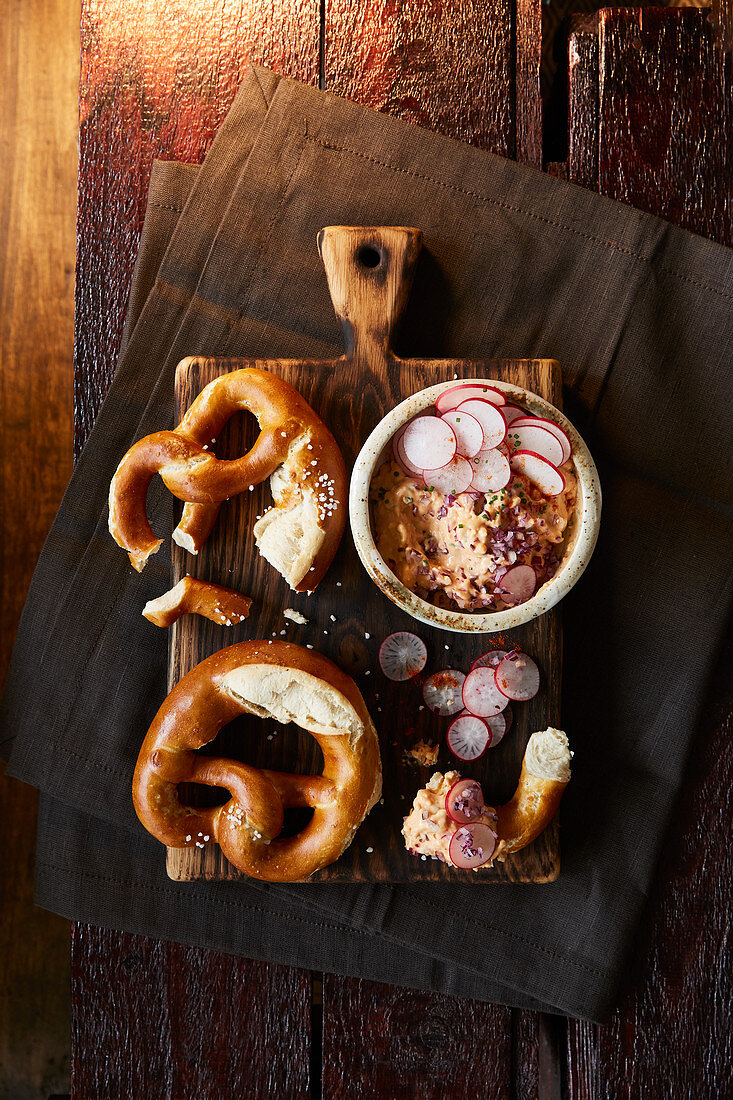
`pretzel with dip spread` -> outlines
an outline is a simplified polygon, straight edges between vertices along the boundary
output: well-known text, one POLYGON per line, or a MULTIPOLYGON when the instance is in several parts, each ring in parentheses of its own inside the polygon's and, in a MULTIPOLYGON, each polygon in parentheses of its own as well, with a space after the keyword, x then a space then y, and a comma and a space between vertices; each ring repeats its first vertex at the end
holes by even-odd
POLYGON ((552 728, 531 735, 526 748, 518 784, 512 799, 505 805, 495 808, 485 804, 480 784, 473 779, 462 779, 457 772, 435 773, 425 787, 417 793, 410 814, 405 818, 402 830, 406 846, 411 853, 428 856, 459 868, 476 870, 497 860, 503 862, 508 854, 526 847, 547 827, 557 811, 563 792, 569 781, 571 753, 566 733, 552 728))
POLYGON ((295 389, 276 375, 254 367, 223 374, 204 387, 175 430, 153 433, 134 444, 120 462, 111 483, 109 498, 109 530, 116 542, 128 551, 132 565, 139 572, 164 541, 153 534, 146 513, 147 490, 154 475, 158 472, 168 489, 187 504, 173 540, 195 554, 211 531, 220 503, 270 477, 274 504, 254 526, 255 541, 262 556, 276 568, 296 591, 312 591, 323 577, 338 547, 345 526, 347 490, 346 470, 339 448, 329 430, 295 389), (236 460, 219 459, 207 449, 233 414, 246 409, 254 414, 261 430, 251 450, 236 460))
POLYGON ((227 859, 245 874, 265 881, 300 881, 339 858, 381 793, 381 767, 377 733, 355 682, 322 655, 287 642, 246 641, 223 649, 200 663, 175 686, 156 715, 140 751, 133 778, 133 801, 139 819, 149 832, 168 847, 192 847, 216 840, 227 859), (323 775, 296 775, 258 769, 230 759, 197 755, 195 751, 210 742, 225 724, 244 713, 287 723, 292 721, 313 734, 323 752, 323 775), (232 797, 223 805, 205 809, 182 804, 177 786, 183 782, 226 788, 232 797), (279 840, 285 808, 313 807, 313 818, 300 833, 279 840))

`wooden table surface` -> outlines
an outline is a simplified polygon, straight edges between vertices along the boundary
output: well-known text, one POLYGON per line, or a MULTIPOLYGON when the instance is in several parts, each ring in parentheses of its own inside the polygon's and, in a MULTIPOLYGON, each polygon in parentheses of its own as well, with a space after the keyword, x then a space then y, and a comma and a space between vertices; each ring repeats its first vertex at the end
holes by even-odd
MULTIPOLYGON (((73 1025, 72 1086, 76 1098, 165 1097, 458 1097, 516 1098, 719 1097, 731 1094, 730 982, 726 981, 725 938, 733 868, 721 840, 729 827, 731 696, 722 670, 730 667, 730 651, 714 679, 685 788, 665 848, 653 898, 639 936, 624 1001, 605 1026, 280 967, 81 925, 74 926, 72 948, 73 1025)), ((541 0, 447 0, 442 5, 372 0, 277 0, 271 5, 247 5, 241 0, 83 0, 76 338, 76 453, 82 445, 112 377, 153 156, 199 163, 231 101, 248 59, 484 148, 541 167, 542 117, 540 83, 541 0)), ((626 9, 583 18, 575 25, 569 48, 570 132, 568 163, 554 172, 731 244, 733 128, 730 61, 715 48, 701 11, 626 9)))

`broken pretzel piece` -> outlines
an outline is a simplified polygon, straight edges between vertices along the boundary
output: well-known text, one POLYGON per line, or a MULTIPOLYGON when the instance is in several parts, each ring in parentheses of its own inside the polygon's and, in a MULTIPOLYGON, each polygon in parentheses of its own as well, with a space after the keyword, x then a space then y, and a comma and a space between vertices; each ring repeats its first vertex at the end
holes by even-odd
POLYGON ((148 601, 142 611, 143 616, 157 626, 167 628, 183 615, 190 613, 199 614, 220 625, 229 626, 237 625, 248 616, 252 600, 230 588, 191 577, 187 575, 171 589, 155 600, 148 601))

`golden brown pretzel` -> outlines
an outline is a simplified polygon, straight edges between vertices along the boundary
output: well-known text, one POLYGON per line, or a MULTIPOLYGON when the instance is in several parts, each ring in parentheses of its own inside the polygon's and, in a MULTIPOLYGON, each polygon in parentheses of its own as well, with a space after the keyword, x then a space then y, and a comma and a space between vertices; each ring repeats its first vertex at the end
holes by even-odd
POLYGON ((504 842, 503 852, 495 857, 502 860, 505 854, 517 851, 527 846, 545 829, 557 812, 564 791, 570 778, 570 750, 565 733, 550 727, 545 731, 533 733, 526 748, 517 788, 511 800, 504 805, 497 808, 498 820, 497 830, 500 841, 504 842))
POLYGON ((381 792, 381 768, 377 734, 355 682, 321 654, 284 642, 249 641, 223 649, 196 666, 169 694, 149 729, 138 758, 133 781, 133 800, 138 817, 148 831, 169 847, 190 847, 216 841, 229 861, 246 874, 267 881, 299 881, 339 858, 381 792), (243 712, 284 722, 293 721, 313 734, 323 752, 324 766, 322 776, 302 776, 257 769, 232 760, 197 755, 195 751, 210 742, 224 725, 243 712), (195 783, 227 788, 232 796, 222 807, 202 808, 182 805, 177 788, 180 783, 195 783), (312 821, 296 836, 279 839, 284 808, 313 806, 312 821))
POLYGON ((186 503, 182 521, 172 537, 187 549, 196 554, 212 528, 220 503, 271 476, 274 503, 253 528, 260 553, 281 572, 294 589, 312 591, 326 572, 341 539, 347 512, 347 483, 344 462, 333 436, 297 391, 280 378, 264 370, 247 368, 227 373, 209 383, 193 403, 175 430, 157 432, 135 443, 121 461, 111 482, 109 498, 109 529, 116 542, 128 551, 133 567, 140 572, 162 543, 153 533, 146 514, 148 486, 157 472, 171 492, 186 503), (239 459, 220 460, 207 449, 233 414, 244 409, 255 414, 261 431, 250 451, 239 459))
POLYGON ((186 575, 172 588, 155 600, 148 601, 142 611, 143 616, 158 627, 167 628, 185 614, 199 614, 220 625, 227 626, 237 625, 249 615, 252 599, 230 588, 186 575))

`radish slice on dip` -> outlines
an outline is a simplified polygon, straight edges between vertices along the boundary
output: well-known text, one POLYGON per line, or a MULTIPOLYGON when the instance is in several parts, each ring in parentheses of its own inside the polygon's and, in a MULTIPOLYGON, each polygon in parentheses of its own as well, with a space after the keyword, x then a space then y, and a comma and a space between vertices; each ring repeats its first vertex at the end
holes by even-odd
MULTIPOLYGON (((572 447, 569 438, 564 430, 552 420, 541 417, 528 417, 525 415, 521 420, 517 419, 514 422, 516 427, 533 426, 540 426, 554 435, 560 442, 563 448, 563 456, 560 464, 567 462, 572 453, 572 447)), ((502 409, 502 412, 506 413, 506 409, 502 409)))
POLYGON ((556 467, 562 464, 564 451, 561 441, 552 433, 536 423, 522 424, 515 422, 507 436, 507 441, 513 451, 531 451, 539 455, 556 467))
POLYGON ((433 469, 445 466, 456 455, 457 445, 456 437, 451 425, 437 417, 425 415, 418 417, 406 426, 402 439, 402 445, 405 456, 411 464, 421 469, 433 469))
POLYGON ((457 409, 453 409, 443 414, 440 418, 451 426, 457 439, 457 451, 459 455, 470 458, 477 454, 484 446, 484 434, 481 425, 476 418, 469 413, 464 413, 457 409))
POLYGON ((465 680, 465 674, 459 670, 447 669, 435 673, 426 680, 423 686, 423 694, 424 702, 432 712, 442 717, 451 716, 457 714, 463 709, 462 692, 462 687, 465 680))
POLYGON ((500 693, 512 700, 519 701, 526 701, 534 697, 538 693, 540 682, 540 675, 538 667, 532 659, 527 655, 518 651, 507 654, 494 671, 496 685, 500 693))
POLYGON ((464 825, 454 833, 449 846, 449 856, 452 863, 457 867, 463 869, 473 869, 484 865, 491 860, 497 845, 497 836, 487 825, 481 822, 477 822, 464 825))
POLYGON ((464 401, 470 398, 486 400, 497 406, 503 406, 506 402, 505 396, 499 389, 489 386, 467 381, 443 391, 436 400, 436 409, 440 415, 456 407, 464 401))
POLYGON ((444 466, 438 469, 423 469, 422 474, 425 485, 430 489, 436 489, 444 495, 458 495, 470 487, 473 477, 473 469, 469 460, 457 455, 444 466))
POLYGON ((506 716, 509 706, 505 711, 497 715, 487 717, 485 720, 491 732, 490 748, 496 747, 501 741, 508 730, 509 726, 509 721, 506 716))
POLYGON ((502 413, 508 426, 520 418, 525 419, 532 419, 527 416, 526 411, 518 406, 510 404, 502 406, 502 413))
POLYGON ((424 668, 427 660, 427 650, 425 644, 414 633, 402 631, 391 634, 383 642, 379 651, 379 661, 381 669, 387 678, 393 681, 398 682, 409 680, 424 668))
POLYGON ((497 449, 481 451, 470 460, 473 471, 470 488, 478 492, 490 492, 497 491, 505 487, 511 479, 511 470, 509 460, 497 449))
POLYGON ((470 671, 473 671, 475 668, 484 667, 496 668, 500 662, 506 655, 507 651, 500 649, 488 651, 476 659, 470 666, 470 671))
POLYGON ((489 667, 478 667, 469 672, 463 684, 462 697, 465 708, 473 715, 483 718, 500 713, 505 707, 509 697, 499 690, 495 679, 495 670, 489 667))
POLYGON ((530 565, 515 565, 505 573, 496 587, 504 602, 513 606, 523 603, 533 595, 536 587, 536 575, 534 570, 530 565))
POLYGON ((463 711, 449 726, 446 737, 448 746, 453 755, 463 762, 473 761, 481 757, 488 747, 491 741, 491 732, 484 719, 463 711))
POLYGON ((464 824, 471 822, 481 815, 485 807, 482 789, 477 781, 470 779, 461 779, 451 787, 445 798, 445 806, 448 816, 457 823, 464 824))
POLYGON ((555 496, 561 493, 565 487, 565 481, 560 471, 554 466, 539 455, 530 451, 517 451, 512 456, 510 464, 513 471, 528 477, 545 495, 555 496))
POLYGON ((482 399, 468 399, 459 405, 457 411, 461 413, 468 413, 478 421, 482 428, 484 441, 481 450, 487 450, 496 447, 505 440, 507 432, 506 422, 500 409, 489 401, 482 399))
POLYGON ((422 478, 422 470, 410 463, 405 454, 403 439, 405 429, 403 428, 393 439, 392 446, 393 454, 395 459, 405 474, 419 478, 422 478))

